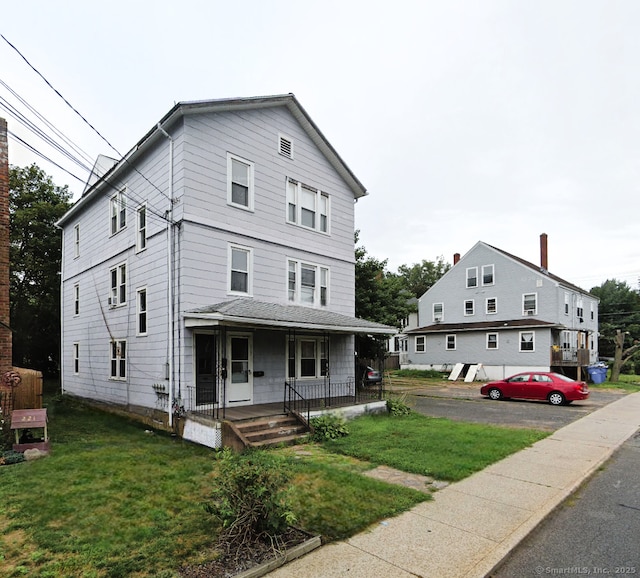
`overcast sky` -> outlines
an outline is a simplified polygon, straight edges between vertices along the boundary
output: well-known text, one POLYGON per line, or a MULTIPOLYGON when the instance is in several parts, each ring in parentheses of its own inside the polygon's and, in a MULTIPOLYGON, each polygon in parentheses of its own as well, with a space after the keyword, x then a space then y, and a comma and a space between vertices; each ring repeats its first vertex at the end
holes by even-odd
MULTIPOLYGON (((258 0, 106 1, 33 0, 3 4, 0 31, 121 155, 126 153, 178 101, 293 93, 370 193, 355 206, 361 243, 374 258, 388 259, 388 269, 442 257, 451 263, 455 252, 464 254, 480 240, 539 264, 539 235, 549 235, 549 271, 588 290, 613 277, 637 289, 640 277, 640 3, 636 0, 504 0, 462 1, 258 0)), ((25 112, 14 91, 93 158, 99 154, 118 155, 91 130, 4 40, 0 39, 0 115, 8 120, 9 130, 80 178, 86 178, 87 172, 58 154, 22 126, 3 108, 8 103, 25 112)), ((10 163, 21 166, 36 162, 60 185, 68 184, 77 199, 84 185, 34 154, 10 136, 10 163)))

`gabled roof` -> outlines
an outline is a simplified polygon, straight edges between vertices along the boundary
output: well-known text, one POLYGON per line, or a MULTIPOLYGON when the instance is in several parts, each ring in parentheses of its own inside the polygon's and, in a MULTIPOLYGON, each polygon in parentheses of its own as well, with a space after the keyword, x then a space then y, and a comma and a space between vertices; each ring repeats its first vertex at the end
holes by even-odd
POLYGON ((208 325, 241 325, 262 326, 274 328, 307 330, 312 331, 324 331, 355 334, 372 334, 385 335, 395 333, 395 328, 381 324, 324 310, 294 305, 284 305, 259 301, 252 299, 241 298, 196 309, 185 313, 186 327, 208 325))
POLYGON ((86 188, 81 199, 58 221, 57 225, 62 225, 67 221, 90 199, 100 190, 102 185, 113 180, 119 172, 147 150, 150 145, 164 134, 178 118, 189 115, 219 112, 251 110, 278 107, 286 107, 296 119, 310 138, 352 190, 356 199, 368 194, 364 186, 342 159, 292 93, 282 95, 179 102, 175 105, 133 148, 92 186, 86 188))
POLYGON ((406 334, 445 333, 468 331, 481 331, 494 330, 517 329, 546 328, 559 328, 564 326, 560 324, 534 319, 525 318, 527 319, 519 319, 503 321, 490 321, 463 323, 436 323, 422 327, 405 331, 406 334))

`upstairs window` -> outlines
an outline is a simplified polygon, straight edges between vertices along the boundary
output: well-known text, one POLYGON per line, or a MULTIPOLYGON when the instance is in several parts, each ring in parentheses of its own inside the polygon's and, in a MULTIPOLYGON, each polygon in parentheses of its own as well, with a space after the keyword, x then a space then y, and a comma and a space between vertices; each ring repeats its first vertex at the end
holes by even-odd
POLYGON ((470 316, 474 315, 474 300, 466 300, 464 303, 464 315, 466 316, 470 316))
POLYGON ((74 228, 74 258, 78 258, 80 255, 80 226, 78 223, 74 228))
POLYGON ((137 335, 147 335, 147 292, 146 288, 142 288, 137 290, 137 335))
POLYGON ((496 314, 497 312, 497 299, 495 298, 487 298, 486 301, 486 314, 496 314))
POLYGON ((478 286, 478 268, 476 267, 466 268, 466 288, 474 288, 478 286))
POLYGON ((229 293, 251 294, 251 280, 252 250, 249 248, 231 245, 229 248, 229 293))
POLYGON ((111 288, 109 301, 109 305, 113 307, 125 304, 127 300, 126 279, 126 264, 122 263, 111 269, 110 270, 110 286, 111 288))
POLYGON ((330 199, 328 194, 309 186, 298 182, 292 179, 287 179, 287 222, 328 234, 330 226, 330 199))
POLYGON ((537 293, 530 293, 528 294, 523 294, 523 315, 535 315, 537 312, 537 293))
POLYGON ((435 322, 439 322, 443 321, 444 317, 444 304, 442 303, 434 303, 433 306, 433 321, 435 322))
POLYGON ((293 260, 289 260, 287 264, 287 288, 289 301, 306 305, 319 306, 324 307, 328 305, 329 293, 329 269, 313 264, 305 263, 293 260))
POLYGON ((75 284, 77 285, 74 285, 74 316, 78 316, 80 312, 80 291, 79 284, 75 284))
POLYGON ((253 163, 232 154, 228 154, 227 161, 227 168, 228 204, 253 211, 254 183, 254 167, 253 163))
POLYGON ((564 297, 564 313, 565 315, 569 315, 570 305, 570 294, 565 292, 564 297))
POLYGON ((110 230, 112 236, 127 226, 126 225, 126 189, 123 189, 111 197, 110 202, 110 230))
POLYGON ((593 320, 595 319, 594 306, 594 305, 592 302, 590 305, 590 319, 593 320))
POLYGON ((577 303, 576 313, 578 318, 582 319, 584 316, 583 300, 582 298, 578 298, 577 303))
POLYGON ((137 240, 136 247, 139 252, 146 249, 147 238, 146 233, 147 224, 146 205, 141 205, 137 210, 137 240))
POLYGON ((494 265, 492 264, 490 265, 486 265, 482 266, 482 285, 494 285, 494 265))

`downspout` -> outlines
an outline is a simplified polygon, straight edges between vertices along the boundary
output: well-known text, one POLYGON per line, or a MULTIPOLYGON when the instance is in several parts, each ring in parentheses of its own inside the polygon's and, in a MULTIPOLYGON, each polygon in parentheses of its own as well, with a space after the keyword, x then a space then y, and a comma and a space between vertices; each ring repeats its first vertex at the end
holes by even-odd
POLYGON ((168 366, 169 390, 168 415, 168 424, 171 429, 173 426, 173 416, 174 394, 175 387, 174 380, 174 353, 175 349, 174 336, 174 307, 173 284, 173 257, 172 253, 173 241, 173 209, 174 201, 173 178, 173 149, 174 141, 158 122, 158 129, 169 141, 169 200, 170 204, 167 214, 167 266, 168 288, 167 298, 168 304, 168 321, 167 325, 168 351, 168 358, 167 362, 168 366))
MULTIPOLYGON (((59 356, 60 380, 61 394, 65 394, 64 387, 64 363, 65 359, 64 354, 64 342, 65 338, 64 325, 65 314, 64 283, 64 279, 61 273, 60 277, 60 345, 59 356)), ((55 227, 60 230, 62 239, 61 244, 61 272, 65 270, 64 264, 65 262, 65 232, 63 228, 56 224, 55 227)))

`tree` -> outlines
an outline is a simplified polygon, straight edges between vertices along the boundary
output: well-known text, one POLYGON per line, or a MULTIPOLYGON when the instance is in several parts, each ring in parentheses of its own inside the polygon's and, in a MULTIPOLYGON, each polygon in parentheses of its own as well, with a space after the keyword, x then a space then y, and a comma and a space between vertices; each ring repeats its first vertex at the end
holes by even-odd
POLYGON ((610 381, 617 381, 624 364, 634 358, 640 349, 634 345, 640 341, 640 295, 629 287, 626 283, 613 279, 605 281, 602 285, 591 289, 591 293, 600 299, 599 310, 599 352, 601 356, 614 358, 610 381), (630 346, 625 350, 625 339, 630 346))
POLYGON ((451 267, 450 263, 445 263, 443 256, 439 256, 436 261, 430 261, 424 260, 420 263, 414 264, 412 266, 402 265, 398 268, 398 274, 402 279, 405 287, 414 297, 419 298, 441 278, 451 267))
POLYGON ((25 168, 11 167, 9 177, 9 202, 11 226, 10 239, 10 298, 11 324, 13 332, 13 362, 15 366, 28 367, 46 372, 59 361, 60 341, 60 294, 61 236, 54 224, 71 206, 68 188, 55 186, 49 176, 34 164, 25 168))

